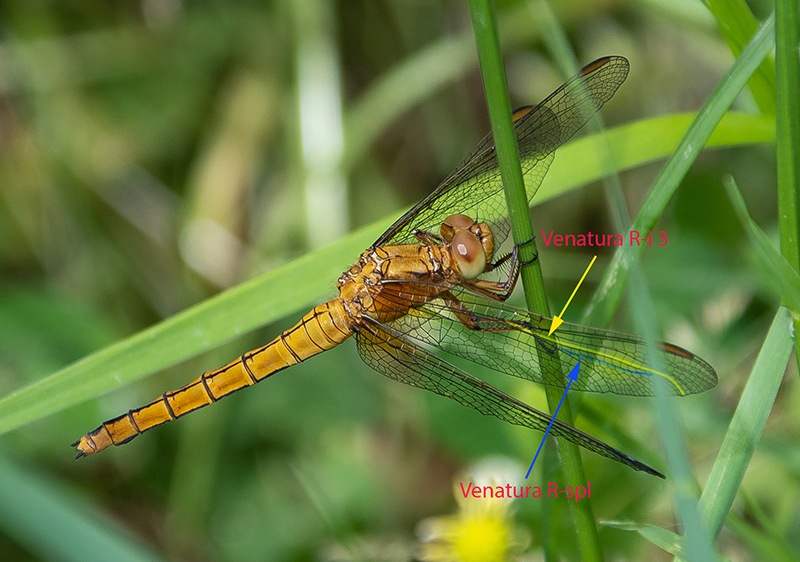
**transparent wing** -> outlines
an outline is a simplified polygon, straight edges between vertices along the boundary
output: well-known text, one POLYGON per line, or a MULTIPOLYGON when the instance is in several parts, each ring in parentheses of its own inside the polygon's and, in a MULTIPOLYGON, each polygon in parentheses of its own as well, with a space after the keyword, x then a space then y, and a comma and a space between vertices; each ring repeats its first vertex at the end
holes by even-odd
MULTIPOLYGON (((492 415, 506 422, 538 430, 545 431, 551 417, 502 392, 416 345, 403 334, 383 324, 366 318, 357 335, 358 350, 363 360, 376 371, 394 380, 447 397, 486 415, 492 415)), ((579 430, 556 420, 551 429, 553 435, 564 438, 584 448, 638 470, 664 478, 661 473, 579 430)))
MULTIPOLYGON (((456 302, 438 298, 421 306, 411 308, 407 314, 390 322, 391 327, 410 341, 438 347, 447 352, 503 373, 539 383, 563 388, 567 383, 566 374, 577 361, 581 361, 580 379, 572 384, 571 390, 635 396, 655 396, 657 378, 666 382, 665 388, 674 395, 685 395, 703 392, 717 385, 716 372, 707 362, 674 344, 660 343, 658 349, 662 372, 648 366, 647 345, 642 339, 632 335, 574 324, 564 323, 553 335, 548 335, 551 319, 489 300, 461 289, 456 289, 451 291, 456 302), (458 315, 466 318, 474 325, 469 329, 458 315)), ((389 289, 380 293, 381 306, 392 307, 402 306, 402 294, 389 289)))
MULTIPOLYGON (((514 113, 515 128, 525 175, 528 198, 532 200, 553 159, 553 152, 573 136, 614 94, 627 76, 630 63, 623 57, 612 56, 599 59, 583 68, 579 74, 561 86, 537 106, 523 108, 514 113)), ((490 225, 495 238, 495 247, 499 247, 507 237, 509 230, 497 159, 492 138, 489 134, 480 143, 464 163, 450 174, 433 193, 412 208, 397 221, 375 242, 375 246, 390 244, 417 243, 412 233, 416 229, 437 232, 444 219, 454 213, 462 213, 490 225)))

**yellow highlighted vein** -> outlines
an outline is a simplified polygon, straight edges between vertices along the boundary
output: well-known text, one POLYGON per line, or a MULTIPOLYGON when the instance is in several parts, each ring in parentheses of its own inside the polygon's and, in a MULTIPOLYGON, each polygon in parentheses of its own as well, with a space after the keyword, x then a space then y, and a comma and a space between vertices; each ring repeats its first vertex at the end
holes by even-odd
POLYGON ((560 347, 562 351, 566 349, 571 350, 586 356, 592 359, 596 359, 607 364, 625 367, 633 371, 638 371, 662 377, 673 385, 677 390, 681 396, 685 396, 685 392, 677 381, 670 375, 622 357, 605 353, 599 350, 586 347, 548 335, 544 336, 540 334, 538 337, 555 344, 560 347))

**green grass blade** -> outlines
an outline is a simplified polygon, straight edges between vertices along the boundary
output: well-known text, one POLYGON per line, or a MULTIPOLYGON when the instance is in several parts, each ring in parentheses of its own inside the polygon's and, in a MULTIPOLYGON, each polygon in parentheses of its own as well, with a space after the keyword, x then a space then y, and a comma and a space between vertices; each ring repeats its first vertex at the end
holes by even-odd
MULTIPOLYGON (((632 169, 640 165, 668 157, 673 154, 691 125, 697 119, 698 113, 682 113, 639 120, 606 130, 604 135, 594 135, 583 137, 560 148, 536 196, 537 204, 563 194, 571 188, 593 182, 611 173, 632 169), (602 155, 610 149, 611 160, 602 155)), ((705 148, 727 148, 752 144, 775 142, 775 117, 745 114, 738 112, 730 112, 725 114, 706 143, 705 148)))
POLYGON ((727 178, 725 184, 734 209, 739 217, 756 252, 761 266, 767 273, 764 277, 771 283, 774 290, 781 298, 783 303, 793 311, 796 317, 800 312, 800 276, 773 245, 769 238, 752 219, 747 210, 745 202, 733 179, 727 178))
MULTIPOLYGON (((748 5, 742 0, 709 0, 705 3, 716 19, 720 29, 734 56, 738 57, 750 39, 758 31, 758 23, 748 5)), ((761 112, 767 114, 774 114, 776 109, 775 104, 775 64, 771 59, 765 58, 751 77, 748 83, 751 92, 761 112)))
MULTIPOLYGON (((800 271, 800 189, 800 100, 798 96, 800 90, 800 18, 797 0, 777 0, 776 5, 777 22, 776 27, 777 114, 777 162, 778 208, 781 242, 781 253, 795 271, 800 271)), ((797 351, 797 360, 800 367, 800 319, 795 315, 795 347, 797 351)), ((796 314, 800 309, 793 307, 796 314)))
MULTIPOLYGON (((632 225, 632 229, 643 231, 652 230, 690 167, 697 157, 726 111, 772 47, 775 20, 774 15, 765 23, 722 80, 706 102, 674 153, 665 165, 632 225)), ((645 249, 641 247, 622 247, 615 254, 596 291, 599 298, 593 299, 585 316, 589 324, 602 325, 608 323, 622 298, 626 287, 627 265, 633 258, 632 253, 641 254, 645 249)))
POLYGON ((793 0, 780 0, 776 3, 777 15, 776 33, 777 89, 778 108, 777 131, 778 187, 779 193, 779 213, 781 228, 781 251, 795 270, 800 270, 800 243, 797 239, 800 235, 800 96, 800 55, 798 51, 800 44, 800 19, 797 2, 793 0))
POLYGON ((789 311, 782 307, 777 312, 735 411, 701 497, 700 504, 707 522, 715 536, 722 527, 742 481, 772 408, 792 350, 792 326, 789 311))
MULTIPOLYGON (((680 560, 684 560, 691 559, 687 553, 683 538, 675 533, 666 529, 657 526, 646 524, 638 524, 621 521, 609 521, 604 523, 605 526, 621 530, 637 532, 651 543, 680 560)), ((713 560, 725 560, 718 556, 714 556, 713 560)))
MULTIPOLYGON (((760 559, 778 562, 791 562, 796 560, 796 555, 788 542, 778 537, 772 536, 754 528, 750 522, 744 522, 737 514, 732 514, 728 519, 727 523, 728 529, 741 538, 749 545, 760 559)), ((680 560, 692 560, 687 554, 685 545, 682 537, 671 531, 657 526, 646 524, 638 524, 626 521, 605 521, 602 525, 616 529, 636 532, 656 546, 680 560)), ((726 559, 716 555, 715 560, 724 560, 726 559)))

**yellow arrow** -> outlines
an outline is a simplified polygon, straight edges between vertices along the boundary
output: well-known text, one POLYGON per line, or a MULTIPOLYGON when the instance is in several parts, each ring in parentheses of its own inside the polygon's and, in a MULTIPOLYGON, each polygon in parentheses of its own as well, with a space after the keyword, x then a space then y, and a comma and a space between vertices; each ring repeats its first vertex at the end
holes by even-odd
POLYGON ((551 335, 563 322, 562 317, 583 281, 596 260, 597 256, 595 255, 587 267, 568 300, 564 306, 560 314, 554 317, 552 320, 548 335, 551 335))

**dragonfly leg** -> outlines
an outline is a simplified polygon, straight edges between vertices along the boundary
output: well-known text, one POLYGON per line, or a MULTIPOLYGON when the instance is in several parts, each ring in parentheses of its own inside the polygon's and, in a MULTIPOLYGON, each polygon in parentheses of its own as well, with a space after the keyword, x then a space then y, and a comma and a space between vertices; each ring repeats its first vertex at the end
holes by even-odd
POLYGON ((463 304, 458 298, 449 291, 446 291, 439 295, 443 300, 448 308, 465 327, 474 331, 500 332, 524 328, 525 326, 521 324, 518 325, 509 320, 505 320, 492 316, 481 315, 463 304))
POLYGON ((510 327, 508 323, 498 323, 496 318, 489 316, 483 316, 466 306, 454 295, 449 291, 445 291, 440 296, 450 310, 463 325, 470 330, 479 331, 506 331, 514 328, 510 327))
POLYGON ((538 259, 538 252, 531 258, 527 260, 523 260, 519 259, 519 249, 535 241, 535 235, 523 242, 514 246, 512 251, 502 256, 495 261, 487 265, 487 271, 491 271, 499 267, 510 260, 513 269, 514 266, 521 267, 534 262, 538 259))
POLYGON ((519 248, 531 243, 536 239, 534 235, 530 239, 520 244, 515 245, 512 251, 487 266, 486 271, 490 272, 504 264, 509 263, 509 273, 506 281, 470 280, 466 280, 462 283, 465 287, 482 296, 501 302, 507 300, 513 291, 519 277, 520 268, 533 262, 538 259, 538 253, 528 260, 520 260, 519 255, 519 248))
POLYGON ((468 308, 455 296, 449 291, 445 291, 439 295, 444 301, 448 308, 465 327, 471 330, 481 330, 479 323, 480 320, 474 312, 468 308))
POLYGON ((509 298, 513 291, 519 277, 520 269, 521 265, 525 265, 520 262, 518 254, 518 250, 519 246, 515 246, 512 251, 487 266, 486 271, 490 272, 505 264, 509 264, 509 270, 507 278, 503 281, 492 281, 480 279, 469 280, 465 280, 461 283, 464 287, 480 295, 495 301, 504 302, 509 298))
MULTIPOLYGON (((531 244, 535 241, 535 235, 532 235, 529 239, 519 244, 515 245, 514 250, 516 253, 522 247, 531 244)), ((521 267, 526 266, 534 262, 538 259, 538 251, 530 259, 526 260, 519 260, 519 266, 521 267)))
POLYGON ((479 279, 469 280, 463 280, 461 286, 472 292, 489 299, 500 302, 505 302, 510 296, 516 284, 518 277, 518 270, 514 275, 510 276, 508 280, 499 282, 479 279))

